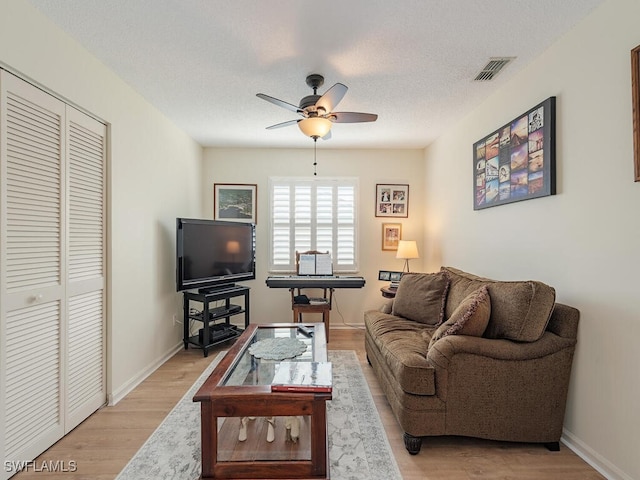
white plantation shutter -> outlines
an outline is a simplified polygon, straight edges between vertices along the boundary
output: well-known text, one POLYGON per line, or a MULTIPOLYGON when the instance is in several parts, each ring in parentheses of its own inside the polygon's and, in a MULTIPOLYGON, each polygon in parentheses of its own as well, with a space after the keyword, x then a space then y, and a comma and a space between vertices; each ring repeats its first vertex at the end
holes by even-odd
MULTIPOLYGON (((0 69, 0 386, 0 429, 3 433, 0 455, 5 461, 31 461, 104 403, 106 399, 104 367, 105 297, 104 258, 106 126, 56 98, 0 69)), ((0 478, 4 479, 14 472, 2 471, 0 478)))
POLYGON ((335 272, 357 272, 356 225, 356 203, 358 182, 356 178, 270 178, 271 241, 270 254, 270 271, 295 271, 295 252, 314 250, 330 252, 335 272))

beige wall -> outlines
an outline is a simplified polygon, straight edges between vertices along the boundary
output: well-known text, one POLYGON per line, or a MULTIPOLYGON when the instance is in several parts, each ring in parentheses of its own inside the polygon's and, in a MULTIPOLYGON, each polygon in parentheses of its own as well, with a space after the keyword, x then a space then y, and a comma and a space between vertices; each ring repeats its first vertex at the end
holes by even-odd
MULTIPOLYGON (((382 223, 390 222, 403 224, 403 239, 417 239, 420 245, 423 239, 424 197, 423 179, 424 163, 422 150, 331 150, 322 145, 317 150, 318 174, 325 176, 353 176, 359 178, 359 240, 361 275, 366 279, 365 289, 342 289, 336 291, 334 308, 331 314, 331 325, 335 327, 344 326, 343 321, 348 324, 362 324, 364 310, 379 307, 383 302, 379 288, 389 282, 379 282, 377 278, 379 269, 402 270, 403 261, 395 259, 395 252, 381 251, 382 223), (408 218, 386 218, 374 217, 375 187, 377 183, 409 183, 410 201, 408 218)), ((208 219, 213 217, 213 183, 249 183, 258 185, 257 232, 257 280, 242 283, 251 286, 252 323, 291 321, 290 295, 286 289, 268 289, 264 282, 268 274, 269 215, 268 204, 268 177, 273 176, 313 176, 313 142, 309 140, 309 149, 205 149, 205 160, 203 180, 203 209, 208 219)), ((419 271, 422 267, 421 259, 411 261, 411 270, 419 271)), ((314 321, 320 321, 319 315, 314 321)))
POLYGON ((116 397, 120 396, 161 363, 165 357, 173 352, 181 339, 181 327, 173 325, 173 312, 180 312, 180 296, 175 292, 174 271, 175 216, 199 216, 201 203, 200 176, 202 149, 147 102, 75 42, 22 0, 0 1, 0 62, 30 78, 108 122, 111 126, 110 195, 109 207, 110 233, 110 315, 108 353, 110 383, 108 391, 116 397))
POLYGON ((637 211, 640 204, 640 183, 633 183, 630 50, 640 43, 640 3, 635 0, 614 0, 607 2, 514 79, 426 150, 426 241, 428 267, 446 264, 498 279, 539 279, 557 288, 558 300, 582 310, 566 420, 566 439, 611 477, 623 479, 640 479, 638 448, 640 425, 640 376, 637 369, 640 364, 640 305, 638 301, 640 225, 637 211), (557 96, 557 195, 473 212, 471 144, 549 96, 557 96))

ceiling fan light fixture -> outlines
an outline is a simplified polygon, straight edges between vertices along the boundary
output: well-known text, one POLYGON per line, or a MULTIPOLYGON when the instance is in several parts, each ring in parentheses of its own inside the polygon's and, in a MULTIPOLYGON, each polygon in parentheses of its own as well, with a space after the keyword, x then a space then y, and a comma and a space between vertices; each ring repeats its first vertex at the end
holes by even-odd
POLYGON ((300 120, 298 123, 299 128, 302 132, 304 134, 312 138, 322 138, 330 131, 332 124, 331 120, 321 117, 310 117, 300 120))

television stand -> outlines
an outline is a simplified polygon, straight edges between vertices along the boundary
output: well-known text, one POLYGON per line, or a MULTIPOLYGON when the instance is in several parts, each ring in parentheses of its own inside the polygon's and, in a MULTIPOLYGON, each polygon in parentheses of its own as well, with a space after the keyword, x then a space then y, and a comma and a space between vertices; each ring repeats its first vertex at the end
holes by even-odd
POLYGON ((218 288, 204 289, 197 291, 183 291, 183 336, 184 348, 188 349, 190 344, 202 349, 205 357, 207 357, 209 348, 215 345, 232 340, 240 336, 250 324, 249 288, 238 284, 229 284, 218 288), (231 317, 244 313, 244 326, 239 326, 231 322, 231 317), (201 322, 203 326, 193 336, 190 327, 192 321, 201 322), (232 304, 231 298, 244 296, 244 306, 232 304), (211 307, 210 303, 224 300, 224 306, 211 307), (192 303, 199 304, 199 308, 192 309, 192 303))

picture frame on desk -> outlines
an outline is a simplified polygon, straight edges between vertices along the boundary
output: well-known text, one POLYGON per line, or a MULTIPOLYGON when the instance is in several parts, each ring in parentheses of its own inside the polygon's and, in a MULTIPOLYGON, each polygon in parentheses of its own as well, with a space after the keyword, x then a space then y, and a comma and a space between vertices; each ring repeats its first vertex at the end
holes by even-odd
POLYGON ((397 271, 393 271, 379 270, 378 280, 383 281, 389 281, 392 285, 396 285, 400 282, 403 272, 397 271))
POLYGON ((378 281, 388 281, 389 284, 380 288, 383 297, 388 299, 395 298, 396 292, 403 274, 403 272, 397 271, 392 271, 380 270, 378 276, 378 281))

